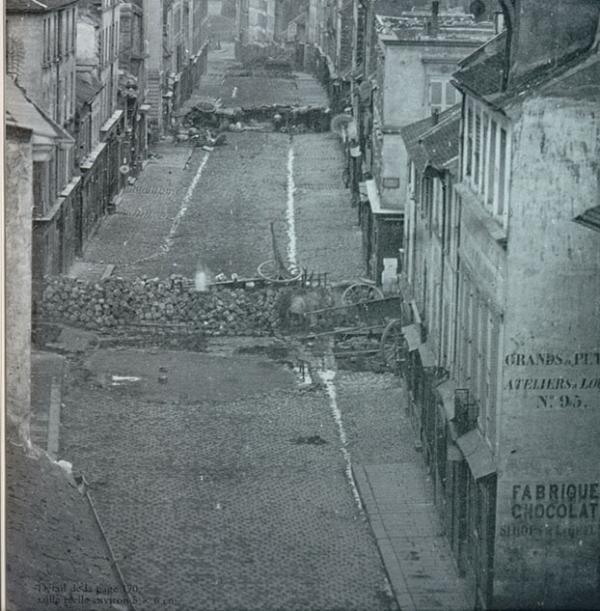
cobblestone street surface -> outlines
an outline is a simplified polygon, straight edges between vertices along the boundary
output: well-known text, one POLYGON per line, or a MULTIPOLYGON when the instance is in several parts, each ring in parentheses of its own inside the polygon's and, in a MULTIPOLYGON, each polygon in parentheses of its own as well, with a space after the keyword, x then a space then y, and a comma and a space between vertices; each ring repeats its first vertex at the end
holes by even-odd
MULTIPOLYGON (((331 133, 297 135, 292 138, 284 134, 250 131, 227 134, 228 144, 208 152, 182 144, 161 143, 153 149, 154 155, 134 184, 126 188, 114 214, 106 217, 86 248, 83 256, 72 268, 71 275, 97 281, 108 265, 114 265, 113 274, 126 277, 164 277, 175 272, 192 278, 200 267, 213 272, 253 277, 260 263, 273 257, 269 222, 276 221, 276 230, 282 254, 287 257, 290 243, 295 239, 298 262, 312 272, 329 272, 331 279, 352 279, 362 274, 360 230, 356 227, 356 213, 350 206, 350 194, 343 184, 343 160, 339 140, 331 133), (293 202, 287 197, 293 189, 293 202)), ((253 77, 227 76, 234 63, 232 44, 209 53, 208 72, 200 88, 188 105, 197 100, 224 97, 237 88, 239 98, 222 104, 257 106, 266 103, 263 96, 272 96, 278 103, 326 105, 326 97, 319 83, 310 75, 298 73, 291 79, 270 79, 268 85, 253 77), (295 93, 285 93, 292 83, 295 93)))
POLYGON ((309 134, 291 137, 274 133, 249 132, 228 135, 229 145, 207 152, 181 145, 161 145, 156 150, 158 157, 152 160, 134 185, 127 188, 115 214, 106 217, 86 249, 82 262, 94 270, 103 265, 116 265, 113 274, 132 277, 144 275, 164 277, 176 272, 191 278, 201 266, 213 272, 253 277, 260 262, 273 258, 269 222, 276 220, 277 233, 284 257, 290 240, 288 214, 289 157, 293 150, 294 218, 299 263, 312 271, 330 272, 332 278, 343 279, 355 278, 362 273, 360 253, 361 239, 342 179, 342 159, 338 141, 332 134, 309 134))
POLYGON ((74 460, 90 482, 92 494, 127 581, 139 587, 140 609, 196 610, 373 611, 393 608, 375 543, 363 513, 358 509, 348 484, 336 426, 324 391, 300 389, 293 373, 279 364, 259 356, 224 356, 178 352, 151 354, 136 350, 97 351, 75 375, 65 402, 62 432, 63 457, 74 460), (167 368, 167 384, 156 382, 160 366, 167 368))

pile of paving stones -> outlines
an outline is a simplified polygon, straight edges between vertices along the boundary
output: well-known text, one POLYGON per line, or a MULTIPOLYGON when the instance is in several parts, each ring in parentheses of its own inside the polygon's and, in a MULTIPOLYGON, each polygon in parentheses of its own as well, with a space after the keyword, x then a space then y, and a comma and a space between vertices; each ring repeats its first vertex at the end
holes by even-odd
POLYGON ((202 292, 196 290, 193 282, 181 276, 173 275, 166 280, 142 278, 133 280, 116 277, 110 277, 97 283, 61 276, 52 279, 45 288, 39 310, 40 319, 95 329, 112 328, 135 325, 187 325, 195 334, 200 330, 207 335, 270 335, 274 332, 278 317, 274 307, 277 292, 268 287, 254 290, 220 288, 202 292))

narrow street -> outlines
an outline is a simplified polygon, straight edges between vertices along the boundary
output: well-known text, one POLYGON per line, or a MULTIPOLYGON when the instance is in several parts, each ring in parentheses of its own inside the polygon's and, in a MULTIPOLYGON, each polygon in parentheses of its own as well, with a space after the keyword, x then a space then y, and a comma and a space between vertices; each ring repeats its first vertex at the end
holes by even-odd
POLYGON ((290 136, 276 133, 248 132, 228 135, 228 144, 209 152, 183 145, 162 144, 157 147, 157 154, 134 185, 127 188, 115 214, 107 217, 85 251, 82 262, 77 264, 77 274, 86 277, 86 271, 98 271, 110 264, 115 265, 114 275, 133 277, 144 275, 164 277, 174 272, 191 278, 199 268, 208 268, 212 273, 253 277, 260 263, 272 257, 270 222, 276 221, 277 234, 284 251, 291 237, 297 242, 299 264, 315 272, 329 272, 332 278, 351 279, 361 275, 360 234, 342 182, 341 153, 337 139, 331 133, 290 136), (288 189, 294 190, 288 199, 288 189))
MULTIPOLYGON (((201 352, 93 340, 71 363, 61 417, 60 457, 72 462, 84 473, 124 577, 135 589, 136 609, 251 611, 389 611, 397 607, 351 473, 352 459, 344 426, 344 407, 336 402, 336 365, 331 357, 303 355, 314 363, 309 371, 300 372, 298 346, 275 338, 211 338, 201 352)), ((71 275, 96 282, 109 265, 113 275, 126 278, 182 275, 191 279, 198 270, 252 278, 260 262, 273 257, 269 224, 274 221, 282 255, 312 272, 328 272, 330 281, 353 280, 362 274, 359 228, 342 179, 342 156, 338 139, 332 133, 293 135, 255 131, 228 135, 227 145, 208 152, 185 144, 161 143, 136 183, 127 188, 115 214, 105 219, 71 275)), ((217 50, 209 70, 215 83, 227 64, 217 50)), ((393 376, 372 374, 370 389, 397 384, 393 376)), ((396 395, 388 393, 384 409, 392 419, 400 417, 396 395)), ((318 84, 304 74, 302 87, 313 96, 318 84)), ((360 442, 376 451, 382 439, 368 435, 360 442)), ((346 372, 345 385, 357 374, 346 372)), ((243 95, 253 96, 249 86, 243 95)))

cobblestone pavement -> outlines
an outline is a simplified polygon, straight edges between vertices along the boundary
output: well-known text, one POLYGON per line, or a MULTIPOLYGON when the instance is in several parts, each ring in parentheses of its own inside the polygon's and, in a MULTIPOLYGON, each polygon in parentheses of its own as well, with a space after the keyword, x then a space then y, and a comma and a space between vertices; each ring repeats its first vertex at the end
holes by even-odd
POLYGON ((292 138, 295 157, 294 177, 295 189, 296 230, 298 237, 298 259, 302 266, 316 272, 328 272, 333 279, 344 280, 357 278, 364 274, 361 252, 362 245, 360 228, 356 224, 356 211, 351 208, 349 191, 344 188, 342 175, 343 159, 339 142, 333 134, 308 134, 292 138))
POLYGON ((382 374, 366 372, 339 371, 336 377, 336 383, 339 403, 343 412, 350 450, 354 463, 371 464, 403 462, 415 459, 414 437, 409 418, 406 414, 404 396, 399 378, 390 373, 382 374))
POLYGON ((241 64, 235 59, 233 43, 223 43, 221 50, 211 50, 208 57, 207 72, 201 83, 199 90, 194 94, 197 100, 206 99, 220 100, 221 105, 228 108, 239 107, 245 108, 275 105, 327 107, 328 102, 326 93, 318 81, 308 74, 297 72, 290 73, 287 77, 270 75, 265 73, 261 76, 247 76, 241 64))
POLYGON ((332 134, 308 134, 291 137, 275 133, 247 132, 227 135, 229 144, 210 153, 180 145, 162 145, 135 184, 127 188, 115 214, 106 217, 87 247, 82 261, 78 262, 77 270, 97 270, 104 265, 115 264, 114 274, 122 276, 166 276, 176 272, 191 278, 200 267, 219 273, 254 276, 260 263, 273 257, 269 223, 275 219, 279 241, 284 257, 290 240, 288 213, 289 156, 291 148, 294 154, 293 179, 295 184, 294 203, 295 232, 299 262, 311 270, 329 272, 332 278, 345 279, 362 274, 360 253, 361 241, 359 229, 354 225, 355 214, 349 203, 349 195, 342 185, 342 160, 338 142, 332 134))
POLYGON ((261 356, 230 357, 180 352, 151 354, 132 350, 96 352, 72 382, 63 410, 63 457, 74 461, 87 475, 99 512, 128 583, 136 585, 145 601, 141 610, 308 611, 375 611, 393 608, 379 556, 365 518, 353 499, 339 442, 339 432, 331 413, 328 398, 322 391, 301 389, 291 371, 261 356), (157 366, 167 367, 167 384, 157 383, 157 366))
MULTIPOLYGON (((228 275, 255 276, 258 265, 272 256, 270 222, 275 220, 278 240, 285 257, 290 242, 288 189, 292 180, 295 184, 294 202, 298 261, 311 271, 328 271, 331 278, 345 279, 362 275, 360 231, 354 226, 356 214, 349 205, 350 195, 342 183, 343 161, 339 143, 333 134, 309 134, 290 137, 284 134, 254 132, 229 133, 227 145, 208 152, 182 144, 161 143, 136 182, 125 189, 116 213, 105 218, 87 245, 83 256, 70 270, 71 275, 96 281, 111 264, 115 275, 132 277, 144 275, 164 277, 176 272, 192 278, 200 267, 228 275), (290 149, 294 156, 293 172, 289 172, 290 149)), ((209 52, 207 74, 189 104, 205 99, 222 99, 223 105, 259 106, 266 103, 326 105, 325 92, 311 75, 296 72, 292 78, 269 79, 265 84, 260 78, 235 76, 229 70, 236 65, 232 44, 225 43, 222 49, 209 52)))

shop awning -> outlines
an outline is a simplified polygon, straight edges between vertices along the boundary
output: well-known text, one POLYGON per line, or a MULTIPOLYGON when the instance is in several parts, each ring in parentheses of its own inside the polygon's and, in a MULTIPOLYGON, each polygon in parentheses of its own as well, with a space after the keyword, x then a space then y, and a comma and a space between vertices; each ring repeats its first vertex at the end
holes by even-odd
POLYGON ((425 343, 419 345, 418 349, 421 360, 422 366, 424 369, 436 367, 436 359, 434 354, 429 344, 425 343))
POLYGON ((397 209, 383 208, 376 183, 374 179, 370 179, 365 181, 368 197, 370 204, 371 212, 374 214, 399 215, 397 216, 403 215, 403 210, 397 209))
POLYGON ((402 331, 408 345, 409 351, 413 351, 418 349, 421 343, 421 334, 420 325, 412 324, 402 327, 402 331))
POLYGON ((492 452, 478 429, 474 429, 457 439, 457 443, 463 454, 475 479, 479 479, 494 473, 496 469, 492 452))
POLYGON ((446 416, 449 421, 454 419, 455 415, 455 397, 456 385, 453 380, 447 380, 436 387, 436 390, 439 395, 443 405, 446 416))

